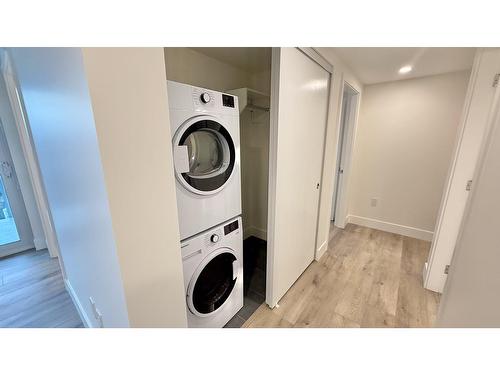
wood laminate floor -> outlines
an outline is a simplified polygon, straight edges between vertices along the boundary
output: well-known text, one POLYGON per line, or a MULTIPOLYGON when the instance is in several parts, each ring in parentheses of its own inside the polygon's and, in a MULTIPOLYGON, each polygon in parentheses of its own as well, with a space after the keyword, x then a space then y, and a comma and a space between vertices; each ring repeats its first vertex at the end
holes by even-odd
POLYGON ((245 323, 242 327, 433 327, 439 302, 439 294, 427 290, 422 287, 422 270, 430 248, 429 242, 350 224, 343 230, 331 226, 329 246, 327 251, 319 261, 312 263, 279 302, 279 307, 272 310, 264 303, 258 309, 245 323))
POLYGON ((32 250, 4 258, 0 258, 0 327, 29 327, 33 328, 82 327, 82 322, 65 288, 58 260, 50 257, 47 250, 32 250))

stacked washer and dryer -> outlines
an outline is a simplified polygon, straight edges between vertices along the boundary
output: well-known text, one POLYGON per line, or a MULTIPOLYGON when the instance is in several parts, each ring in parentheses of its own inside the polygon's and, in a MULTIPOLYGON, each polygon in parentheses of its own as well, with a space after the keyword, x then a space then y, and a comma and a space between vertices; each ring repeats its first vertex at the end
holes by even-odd
POLYGON ((222 93, 175 82, 167 81, 169 103, 177 199, 188 323, 188 327, 223 327, 243 306, 243 243, 241 213, 240 144, 239 133, 239 113, 237 96, 222 93))

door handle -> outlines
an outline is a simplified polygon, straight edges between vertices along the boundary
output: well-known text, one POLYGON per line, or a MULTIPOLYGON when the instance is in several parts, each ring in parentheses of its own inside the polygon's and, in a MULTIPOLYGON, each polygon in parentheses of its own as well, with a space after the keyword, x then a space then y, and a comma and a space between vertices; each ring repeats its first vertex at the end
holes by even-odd
POLYGON ((174 154, 173 156, 174 160, 174 164, 175 168, 178 173, 184 173, 189 172, 190 168, 189 166, 189 162, 188 147, 184 145, 179 145, 181 146, 174 146, 173 150, 174 154))
POLYGON ((12 168, 8 162, 6 161, 2 161, 1 164, 2 172, 6 178, 11 178, 12 176, 12 168))

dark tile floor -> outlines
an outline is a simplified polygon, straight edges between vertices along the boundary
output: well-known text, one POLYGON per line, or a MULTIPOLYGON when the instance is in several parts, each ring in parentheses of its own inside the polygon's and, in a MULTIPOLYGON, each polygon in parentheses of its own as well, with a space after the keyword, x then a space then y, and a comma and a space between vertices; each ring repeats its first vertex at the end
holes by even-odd
POLYGON ((265 300, 266 276, 266 253, 267 245, 266 241, 257 238, 252 236, 243 241, 244 263, 244 305, 232 319, 226 324, 225 328, 239 328, 265 300))

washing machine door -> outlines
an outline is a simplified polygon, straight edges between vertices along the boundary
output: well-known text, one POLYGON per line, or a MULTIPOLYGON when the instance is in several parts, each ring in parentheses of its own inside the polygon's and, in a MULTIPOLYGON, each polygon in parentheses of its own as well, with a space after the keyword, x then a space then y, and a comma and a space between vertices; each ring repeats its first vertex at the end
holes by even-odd
POLYGON ((240 263, 232 249, 222 248, 213 252, 203 260, 193 275, 188 287, 187 296, 187 301, 190 311, 194 314, 201 317, 212 315, 222 308, 229 299, 241 274, 241 268, 240 263))
POLYGON ((214 194, 220 191, 231 177, 235 162, 235 147, 231 135, 218 119, 208 116, 198 116, 186 122, 178 131, 174 139, 174 161, 177 179, 185 188, 194 193, 204 195, 214 194))

